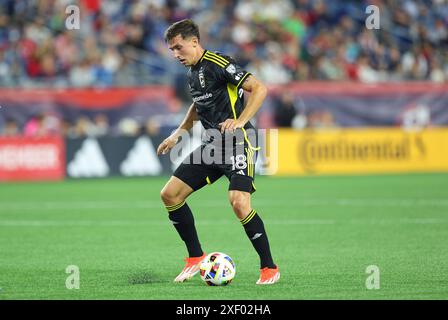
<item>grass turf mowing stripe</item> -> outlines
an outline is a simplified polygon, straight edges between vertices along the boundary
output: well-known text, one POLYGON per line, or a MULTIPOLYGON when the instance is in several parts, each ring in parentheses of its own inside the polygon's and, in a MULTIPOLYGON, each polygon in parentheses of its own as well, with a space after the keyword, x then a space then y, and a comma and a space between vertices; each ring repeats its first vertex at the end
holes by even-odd
POLYGON ((16 183, 0 184, 0 299, 211 299, 348 299, 447 299, 448 281, 447 218, 448 174, 412 174, 406 175, 310 177, 288 178, 257 177, 258 190, 253 197, 253 203, 260 211, 270 238, 273 255, 282 272, 281 282, 271 287, 261 287, 254 285, 259 276, 258 259, 227 202, 227 182, 223 179, 189 197, 203 248, 207 251, 224 251, 233 258, 237 266, 237 274, 231 285, 221 288, 209 288, 197 277, 186 283, 176 284, 171 283, 182 267, 186 250, 166 217, 166 211, 159 199, 159 193, 167 178, 89 180, 70 180, 58 183, 16 183), (80 290, 69 290, 64 286, 68 275, 64 269, 69 265, 78 265, 80 270, 80 290), (381 273, 380 290, 367 290, 365 284, 368 265, 377 265, 381 273))

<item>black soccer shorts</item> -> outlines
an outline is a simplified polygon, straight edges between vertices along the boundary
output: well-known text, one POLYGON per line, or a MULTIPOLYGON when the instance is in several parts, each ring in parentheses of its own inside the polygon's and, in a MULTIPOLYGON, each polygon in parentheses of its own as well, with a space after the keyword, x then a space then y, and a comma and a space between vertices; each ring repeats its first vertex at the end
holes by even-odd
POLYGON ((205 142, 188 155, 175 171, 173 175, 187 184, 195 191, 199 190, 206 185, 212 184, 224 175, 229 179, 229 190, 237 190, 252 193, 256 191, 254 182, 255 174, 255 165, 258 153, 257 141, 254 131, 248 131, 244 130, 239 134, 226 134, 224 139, 220 141, 205 142))

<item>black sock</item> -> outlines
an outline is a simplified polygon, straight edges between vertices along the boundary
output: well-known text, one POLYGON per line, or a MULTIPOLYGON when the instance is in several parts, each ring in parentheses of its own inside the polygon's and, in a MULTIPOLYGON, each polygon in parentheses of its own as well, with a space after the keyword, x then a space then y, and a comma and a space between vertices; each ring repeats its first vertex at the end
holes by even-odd
POLYGON ((258 254, 260 259, 261 268, 275 268, 276 266, 273 261, 270 250, 269 242, 267 236, 262 219, 260 217, 255 210, 252 210, 246 218, 241 221, 247 235, 258 254))
POLYGON ((169 217, 181 238, 185 243, 190 257, 198 257, 204 255, 199 241, 194 223, 194 219, 191 211, 188 205, 184 201, 176 205, 166 207, 169 213, 169 217))

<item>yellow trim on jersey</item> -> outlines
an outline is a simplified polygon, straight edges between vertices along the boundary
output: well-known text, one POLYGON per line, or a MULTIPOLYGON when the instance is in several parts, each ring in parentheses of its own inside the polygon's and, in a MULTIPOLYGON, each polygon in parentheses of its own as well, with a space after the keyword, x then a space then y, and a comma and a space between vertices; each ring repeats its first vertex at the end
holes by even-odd
POLYGON ((235 108, 235 104, 237 100, 238 96, 237 95, 237 87, 230 83, 227 83, 227 90, 229 95, 231 106, 233 112, 234 120, 237 120, 237 117, 235 108))
POLYGON ((207 184, 209 184, 210 186, 211 182, 209 176, 207 176, 206 179, 207 184))
MULTIPOLYGON (((236 86, 230 83, 227 83, 227 89, 229 96, 232 110, 234 118, 234 120, 237 120, 237 117, 235 108, 235 104, 237 100, 238 96, 238 86, 236 86)), ((258 147, 256 148, 252 146, 251 142, 249 140, 245 129, 241 128, 243 132, 246 141, 251 149, 255 150, 259 150, 262 148, 258 147)))
POLYGON ((168 211, 169 212, 175 211, 176 210, 180 208, 185 204, 185 200, 180 203, 176 205, 170 206, 166 206, 166 208, 168 211))
POLYGON ((245 148, 246 153, 247 155, 246 160, 247 162, 248 176, 250 176, 250 153, 248 148, 245 148))
POLYGON ((213 62, 223 68, 225 67, 225 64, 216 59, 215 61, 215 59, 208 56, 204 56, 204 60, 205 59, 209 61, 213 62))
POLYGON ((209 50, 204 50, 204 51, 199 62, 203 62, 201 61, 203 60, 205 55, 208 51, 209 50))
POLYGON ((225 64, 229 63, 230 62, 221 56, 215 53, 208 51, 206 53, 207 56, 212 57, 220 61, 225 64))
POLYGON ((239 82, 237 85, 238 88, 240 85, 250 74, 251 73, 247 72, 246 73, 243 77, 239 82))
POLYGON ((253 171, 254 173, 253 153, 253 151, 249 148, 245 148, 247 154, 247 158, 248 174, 251 178, 252 177, 254 176, 253 171))
POLYGON ((253 156, 253 152, 249 147, 250 159, 250 163, 251 167, 250 165, 251 170, 250 175, 252 178, 254 175, 254 167, 253 156))
POLYGON ((243 131, 245 139, 249 146, 252 150, 260 150, 261 148, 262 147, 258 147, 256 148, 252 146, 250 141, 249 140, 245 129, 243 128, 241 128, 243 131))
POLYGON ((242 220, 241 219, 241 224, 243 225, 247 224, 255 215, 256 213, 257 212, 253 209, 249 214, 247 217, 242 220))
POLYGON ((252 177, 254 177, 254 153, 249 147, 250 157, 251 170, 250 175, 252 177))
POLYGON ((253 181, 252 184, 252 185, 255 191, 257 190, 255 185, 253 181))

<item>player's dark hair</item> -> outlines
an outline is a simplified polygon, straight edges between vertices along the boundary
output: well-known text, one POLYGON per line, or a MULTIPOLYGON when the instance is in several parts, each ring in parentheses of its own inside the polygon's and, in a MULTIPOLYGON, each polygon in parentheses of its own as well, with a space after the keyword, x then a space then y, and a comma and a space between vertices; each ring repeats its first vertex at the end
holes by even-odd
POLYGON ((188 38, 192 36, 196 36, 200 41, 199 27, 190 19, 185 19, 180 21, 176 22, 166 29, 165 34, 164 33, 165 42, 167 42, 179 35, 184 39, 188 38))

